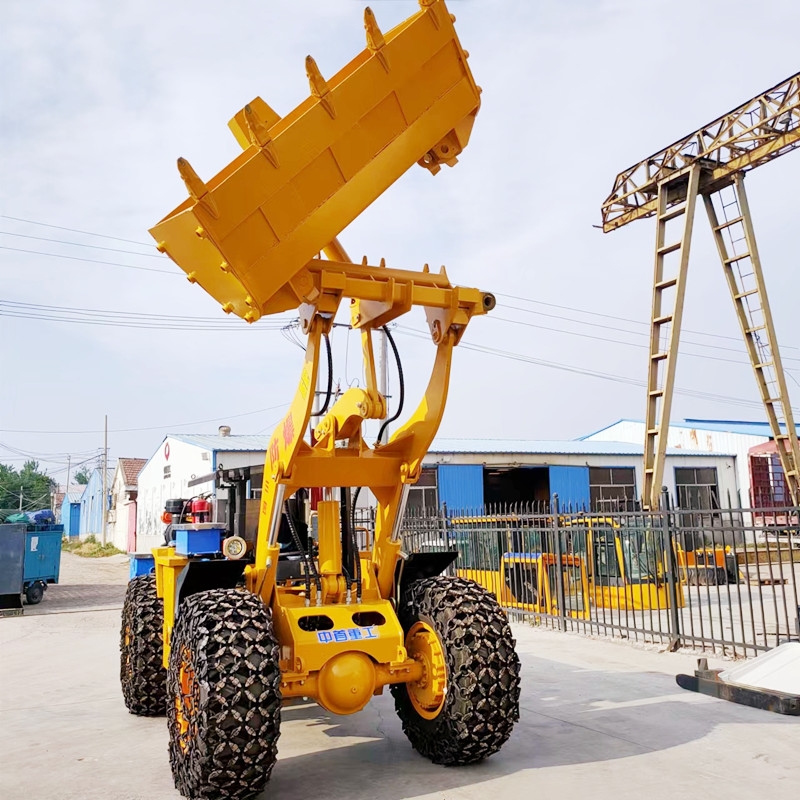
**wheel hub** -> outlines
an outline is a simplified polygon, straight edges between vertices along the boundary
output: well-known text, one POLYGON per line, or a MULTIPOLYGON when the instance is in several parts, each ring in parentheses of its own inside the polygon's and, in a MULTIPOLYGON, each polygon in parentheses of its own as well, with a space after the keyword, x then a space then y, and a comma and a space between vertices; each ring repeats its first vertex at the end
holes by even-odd
POLYGON ((423 676, 417 681, 406 684, 410 700, 417 712, 426 719, 434 719, 441 711, 445 702, 447 683, 447 674, 445 654, 438 636, 431 626, 421 621, 413 624, 406 637, 406 647, 408 655, 423 666, 423 676))

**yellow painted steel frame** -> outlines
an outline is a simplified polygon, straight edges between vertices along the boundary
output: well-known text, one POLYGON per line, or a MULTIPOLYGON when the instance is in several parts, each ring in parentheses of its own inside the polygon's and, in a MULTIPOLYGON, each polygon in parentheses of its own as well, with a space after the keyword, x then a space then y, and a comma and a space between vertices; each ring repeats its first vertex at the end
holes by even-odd
MULTIPOLYGON (((388 600, 394 592, 395 569, 401 545, 399 529, 407 487, 418 479, 423 461, 440 423, 446 401, 453 348, 473 315, 486 313, 494 304, 493 297, 477 290, 440 285, 442 277, 375 267, 369 284, 357 278, 347 284, 358 294, 350 305, 352 326, 361 327, 366 388, 347 391, 320 422, 314 445, 303 440, 310 418, 322 336, 328 329, 342 294, 320 294, 316 304, 301 308, 303 327, 308 333, 306 356, 297 393, 290 409, 271 437, 266 458, 255 563, 245 570, 246 586, 270 604, 282 652, 283 696, 310 696, 336 714, 359 710, 373 692, 386 684, 420 679, 421 663, 407 657, 402 629, 388 600), (331 500, 321 503, 318 515, 320 584, 307 599, 303 585, 277 583, 278 547, 277 536, 284 500, 298 489, 312 487, 331 489, 340 486, 367 486, 378 500, 373 550, 359 554, 363 574, 362 603, 347 603, 347 588, 341 573, 339 503, 331 500), (372 295, 381 283, 391 287, 401 300, 386 307, 385 314, 396 313, 398 305, 426 305, 431 334, 437 348, 429 385, 415 412, 385 445, 368 446, 361 431, 365 419, 380 419, 386 416, 386 401, 377 389, 371 333, 375 325, 362 306, 363 294, 372 295), (324 630, 303 630, 302 618, 323 615, 341 639, 328 640, 324 630), (333 686, 349 686, 348 696, 334 696, 333 686), (373 627, 357 622, 373 618, 386 621, 373 627)), ((326 286, 325 261, 320 261, 321 284, 326 286)))
POLYGON ((176 591, 178 576, 190 561, 187 557, 176 555, 174 547, 159 547, 152 550, 155 561, 156 589, 158 597, 163 598, 164 616, 162 629, 164 646, 163 661, 164 667, 168 666, 171 635, 174 623, 176 607, 176 591))
MULTIPOLYGON (((443 165, 453 166, 468 142, 481 97, 443 0, 419 0, 419 11, 384 35, 369 8, 364 13, 367 48, 327 81, 310 55, 305 61, 311 95, 284 118, 257 97, 228 123, 244 151, 206 184, 183 158, 177 163, 190 197, 150 230, 160 248, 229 312, 248 320, 298 307, 307 345, 298 391, 287 414, 271 437, 266 458, 255 561, 245 569, 246 587, 270 605, 281 650, 282 696, 310 696, 335 713, 355 712, 386 684, 418 680, 437 665, 424 663, 431 648, 420 644, 410 659, 403 633, 391 604, 400 545, 400 525, 408 486, 418 479, 422 460, 439 426, 446 401, 452 353, 471 318, 494 308, 493 295, 451 285, 445 272, 411 271, 351 263, 335 237, 407 170, 418 164, 435 175, 443 165), (304 582, 277 582, 278 532, 285 500, 300 488, 369 487, 378 503, 372 552, 359 554, 363 579, 360 602, 352 603, 342 571, 339 503, 327 499, 319 510, 319 579, 307 597, 304 582), (415 306, 424 306, 436 354, 427 390, 415 412, 385 445, 367 446, 361 433, 364 420, 386 418, 387 402, 378 390, 371 334, 415 306), (345 297, 350 299, 351 326, 360 330, 367 387, 347 390, 318 425, 314 444, 305 442, 318 370, 320 345, 345 297)), ((158 592, 164 599, 166 621, 174 614, 175 579, 186 562, 160 549, 156 552, 158 592)), ((165 621, 165 643, 172 623, 165 621)))

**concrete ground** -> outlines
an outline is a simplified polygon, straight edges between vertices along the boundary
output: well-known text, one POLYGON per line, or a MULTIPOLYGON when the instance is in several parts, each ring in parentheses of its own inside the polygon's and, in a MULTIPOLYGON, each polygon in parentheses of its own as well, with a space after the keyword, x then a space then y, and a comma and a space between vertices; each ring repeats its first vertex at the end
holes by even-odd
MULTIPOLYGON (((671 799, 678 797, 749 798, 767 794, 773 800, 796 798, 800 777, 800 721, 681 691, 673 675, 694 669, 694 656, 639 649, 627 644, 538 630, 522 625, 514 627, 523 666, 522 717, 506 747, 484 763, 466 768, 434 767, 414 753, 403 735, 388 695, 375 699, 366 710, 352 717, 337 718, 312 705, 290 707, 284 713, 278 763, 263 798, 319 797, 334 800, 432 798, 602 798, 671 799)), ((165 720, 137 718, 127 714, 118 689, 118 624, 127 566, 123 558, 88 561, 64 554, 61 585, 52 587, 39 607, 26 607, 25 616, 0 620, 0 799, 13 800, 30 798, 128 800, 179 800, 169 771, 165 720)))

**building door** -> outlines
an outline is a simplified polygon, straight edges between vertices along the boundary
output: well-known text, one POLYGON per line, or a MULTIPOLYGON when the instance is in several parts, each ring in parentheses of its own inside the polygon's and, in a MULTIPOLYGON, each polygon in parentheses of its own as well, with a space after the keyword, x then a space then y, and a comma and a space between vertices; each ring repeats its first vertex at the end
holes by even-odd
POLYGON ((70 504, 69 519, 69 537, 75 537, 79 536, 80 530, 80 515, 81 507, 80 503, 70 504))
POLYGON ((137 505, 135 501, 127 504, 128 511, 127 534, 127 549, 129 553, 136 552, 136 515, 137 505))

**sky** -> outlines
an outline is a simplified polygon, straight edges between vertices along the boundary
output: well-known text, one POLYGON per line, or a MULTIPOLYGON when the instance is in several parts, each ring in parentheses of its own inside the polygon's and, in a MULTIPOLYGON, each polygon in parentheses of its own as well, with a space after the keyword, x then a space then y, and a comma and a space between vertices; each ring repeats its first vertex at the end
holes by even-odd
MULTIPOLYGON (((334 73, 364 48, 363 6, 358 0, 237 0, 233 2, 128 0, 4 0, 0 71, 0 462, 19 466, 30 456, 62 483, 68 463, 92 466, 102 451, 104 418, 108 418, 109 457, 151 457, 167 433, 211 433, 228 423, 234 433, 270 433, 294 396, 303 352, 281 332, 292 313, 250 325, 222 313, 218 305, 154 247, 147 230, 186 197, 175 159, 185 156, 204 179, 215 174, 240 152, 226 121, 257 94, 284 116, 308 95, 303 58, 313 54, 324 76, 334 73)), ((745 0, 572 0, 451 0, 449 6, 483 99, 469 146, 456 166, 433 176, 419 167, 408 172, 339 236, 352 258, 401 268, 446 265, 452 282, 496 293, 497 309, 472 322, 454 358, 451 389, 440 438, 564 439, 580 436, 623 417, 643 418, 655 224, 651 218, 606 235, 599 230, 600 208, 618 172, 795 73, 800 5, 790 0, 763 0, 756 13, 745 0)), ((693 244, 673 418, 763 419, 763 412, 705 217, 700 208, 693 244)), ((796 234, 800 212, 800 153, 791 153, 747 175, 747 189, 794 406, 800 408, 800 340, 796 326, 796 234)), ((433 353, 421 311, 402 319, 394 332, 406 375, 407 409, 413 408, 427 381, 433 353)), ((343 389, 361 383, 358 334, 339 327, 333 336, 335 383, 343 389)), ((384 32, 417 10, 417 0, 378 0, 371 5, 384 32)))

